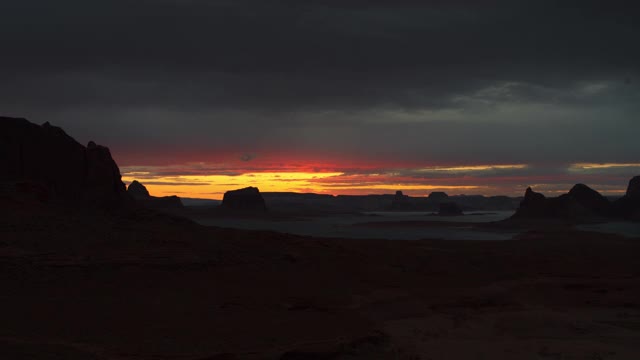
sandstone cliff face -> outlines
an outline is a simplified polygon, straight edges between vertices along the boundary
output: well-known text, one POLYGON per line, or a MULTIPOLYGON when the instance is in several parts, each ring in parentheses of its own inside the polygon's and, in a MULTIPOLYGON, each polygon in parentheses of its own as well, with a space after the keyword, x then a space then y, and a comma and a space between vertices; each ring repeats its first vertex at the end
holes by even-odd
POLYGON ((39 201, 64 205, 80 205, 101 208, 114 209, 131 203, 117 165, 111 156, 109 149, 91 142, 85 147, 66 134, 63 130, 46 123, 41 126, 31 123, 25 119, 0 117, 0 182, 5 190, 5 194, 12 193, 11 188, 15 190, 12 196, 16 194, 30 195, 39 201))
POLYGON ((223 198, 221 208, 226 211, 255 212, 266 212, 267 210, 266 204, 258 188, 250 187, 226 192, 223 198))

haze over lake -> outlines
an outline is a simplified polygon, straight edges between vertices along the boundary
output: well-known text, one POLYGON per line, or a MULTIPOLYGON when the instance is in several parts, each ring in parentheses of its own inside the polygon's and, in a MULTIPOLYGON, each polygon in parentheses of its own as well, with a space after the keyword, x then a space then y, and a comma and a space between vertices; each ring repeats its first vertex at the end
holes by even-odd
POLYGON ((372 212, 359 215, 340 215, 280 220, 241 218, 211 218, 202 217, 193 219, 201 225, 250 230, 268 230, 306 236, 363 239, 417 240, 422 239, 471 240, 508 240, 519 232, 487 231, 480 231, 469 226, 462 226, 454 225, 448 226, 428 227, 420 224, 420 222, 454 222, 477 223, 499 221, 507 218, 512 215, 514 211, 499 211, 487 213, 471 213, 460 216, 432 216, 425 212, 372 212), (379 223, 395 224, 399 222, 408 222, 400 226, 385 226, 379 223), (376 223, 377 226, 366 226, 370 223, 376 223))

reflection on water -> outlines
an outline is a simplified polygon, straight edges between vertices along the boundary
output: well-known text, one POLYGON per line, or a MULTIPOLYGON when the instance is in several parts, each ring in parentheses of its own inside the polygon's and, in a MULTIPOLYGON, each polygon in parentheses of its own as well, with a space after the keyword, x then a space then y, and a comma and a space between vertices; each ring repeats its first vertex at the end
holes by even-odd
POLYGON ((368 213, 361 215, 352 215, 316 217, 299 220, 280 221, 253 219, 215 218, 200 218, 194 220, 203 225, 251 230, 269 230, 306 236, 348 238, 373 239, 371 238, 401 240, 438 239, 465 240, 507 240, 512 238, 517 232, 485 231, 474 229, 470 226, 432 227, 419 226, 415 224, 407 224, 402 226, 380 227, 355 226, 353 225, 375 222, 410 222, 417 221, 472 222, 481 223, 501 220, 511 216, 513 212, 503 212, 496 212, 449 217, 429 216, 430 213, 416 213, 384 212, 368 213))

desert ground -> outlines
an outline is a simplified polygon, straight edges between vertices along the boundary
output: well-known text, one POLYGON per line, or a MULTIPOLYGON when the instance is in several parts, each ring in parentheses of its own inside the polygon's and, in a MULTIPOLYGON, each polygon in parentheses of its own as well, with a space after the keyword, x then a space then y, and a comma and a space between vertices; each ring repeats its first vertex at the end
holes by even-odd
POLYGON ((186 219, 141 209, 115 215, 91 214, 15 204, 5 207, 0 222, 0 359, 485 359, 638 359, 640 348, 640 239, 578 231, 561 227, 529 230, 510 241, 490 241, 321 239, 262 231, 243 231, 200 226, 186 219))

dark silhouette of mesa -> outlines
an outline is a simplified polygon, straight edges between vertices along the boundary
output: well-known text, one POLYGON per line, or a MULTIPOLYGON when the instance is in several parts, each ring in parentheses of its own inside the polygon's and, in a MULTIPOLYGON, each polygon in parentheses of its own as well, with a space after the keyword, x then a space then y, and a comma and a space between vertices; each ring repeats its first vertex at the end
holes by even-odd
POLYGON ((566 194, 553 198, 547 198, 543 195, 535 192, 529 187, 526 191, 524 199, 511 219, 554 219, 577 222, 590 222, 605 221, 612 218, 634 220, 640 220, 640 199, 637 188, 640 181, 640 175, 630 180, 626 194, 621 198, 611 202, 596 191, 583 184, 577 184, 566 194))
MULTIPOLYGON (((229 191, 220 206, 184 206, 178 198, 154 198, 140 182, 132 182, 127 189, 108 148, 92 143, 84 147, 56 126, 33 124, 24 119, 0 118, 0 359, 195 359, 261 360, 322 359, 388 360, 437 359, 637 359, 640 352, 640 237, 590 231, 575 224, 599 222, 638 225, 640 204, 640 177, 633 177, 623 198, 611 201, 584 185, 577 185, 566 194, 551 199, 528 188, 523 198, 432 195, 418 198, 401 193, 370 196, 340 196, 286 193, 261 193, 256 187, 229 191), (264 223, 290 221, 304 227, 306 216, 322 223, 331 218, 365 220, 360 225, 377 235, 388 226, 396 232, 447 229, 450 238, 425 236, 415 241, 391 240, 379 236, 352 238, 299 235, 276 231, 232 228, 232 222, 243 224, 254 220, 247 211, 264 223), (517 210, 511 219, 476 226, 465 211, 504 207, 517 210), (368 222, 382 217, 357 213, 369 209, 383 209, 399 219, 417 209, 458 215, 448 219, 438 216, 415 215, 421 220, 368 222), (460 229, 513 234, 508 240, 489 239, 473 241, 454 238, 460 229), (221 213, 221 226, 205 226, 198 220, 221 213)), ((350 226, 343 221, 331 230, 339 231, 350 226)))
POLYGON ((620 199, 614 202, 611 207, 610 213, 615 216, 626 218, 631 220, 640 221, 640 176, 635 176, 629 183, 625 195, 620 199))
POLYGON ((167 209, 184 208, 180 198, 176 196, 157 197, 151 196, 149 192, 145 186, 136 180, 134 180, 129 185, 126 192, 141 205, 149 208, 162 209, 167 209))
POLYGON ((265 201, 260 193, 259 189, 254 187, 249 187, 241 189, 229 191, 225 193, 221 206, 223 210, 234 212, 267 212, 267 207, 265 201))
POLYGON ((515 210, 521 201, 520 197, 469 195, 459 195, 449 196, 445 193, 435 192, 423 197, 414 197, 403 194, 402 191, 397 191, 395 195, 391 194, 373 195, 340 195, 336 196, 324 194, 275 192, 265 192, 261 193, 270 212, 281 213, 315 213, 319 214, 338 213, 375 212, 419 212, 438 213, 441 202, 455 202, 464 212, 489 211, 506 211, 515 210))

